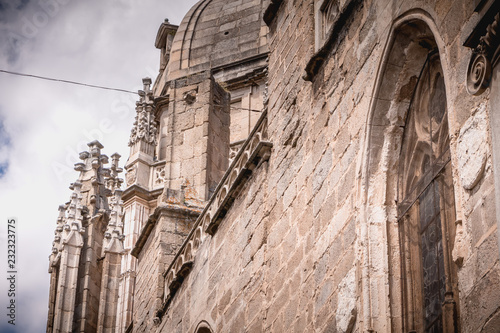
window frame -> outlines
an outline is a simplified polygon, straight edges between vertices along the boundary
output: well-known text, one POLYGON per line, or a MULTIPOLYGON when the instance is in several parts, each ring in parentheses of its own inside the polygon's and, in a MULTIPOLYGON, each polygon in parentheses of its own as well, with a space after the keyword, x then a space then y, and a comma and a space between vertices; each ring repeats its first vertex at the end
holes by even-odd
MULTIPOLYGON (((457 327, 458 309, 458 285, 457 268, 453 263, 451 253, 455 236, 455 208, 451 161, 446 99, 446 90, 444 86, 443 72, 438 53, 430 51, 424 64, 416 85, 408 110, 401 140, 401 150, 399 159, 397 199, 398 198, 397 212, 400 237, 402 287, 402 302, 405 332, 413 332, 425 330, 439 319, 443 326, 443 332, 454 332, 453 327, 457 327), (438 301, 441 301, 441 308, 434 322, 426 323, 426 298, 429 294, 425 293, 425 262, 430 252, 423 253, 423 245, 425 235, 428 225, 435 227, 440 238, 430 240, 436 243, 437 282, 443 289, 438 301), (422 212, 427 207, 421 207, 421 202, 431 187, 435 187, 437 195, 432 204, 439 210, 426 226, 422 227, 422 212), (433 124, 433 99, 437 83, 432 81, 437 74, 441 75, 444 107, 440 122, 433 124), (416 117, 428 120, 427 133, 417 125, 416 117), (418 156, 422 151, 419 145, 421 141, 423 146, 429 148, 427 152, 429 156, 427 163, 426 156, 418 156), (437 141, 437 151, 433 146, 435 134, 442 141, 437 141), (441 132, 432 132, 434 124, 441 132), (415 169, 415 161, 418 166, 423 165, 421 170, 415 169), (428 139, 427 145, 418 133, 428 139), (444 278, 440 283, 440 271, 444 278), (427 111, 427 117, 421 113, 427 111), (441 269, 439 260, 443 260, 441 269), (429 86, 424 88, 425 83, 429 86), (417 138, 413 137, 416 132, 417 138)), ((429 242, 428 237, 425 242, 429 242)))

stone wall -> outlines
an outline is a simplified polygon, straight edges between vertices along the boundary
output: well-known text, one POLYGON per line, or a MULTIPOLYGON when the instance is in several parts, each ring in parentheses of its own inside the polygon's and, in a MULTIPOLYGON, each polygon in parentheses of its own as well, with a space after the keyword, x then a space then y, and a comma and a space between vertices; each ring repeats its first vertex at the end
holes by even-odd
POLYGON ((163 274, 177 252, 192 226, 194 221, 199 214, 199 210, 173 205, 158 207, 154 214, 148 219, 148 224, 144 226, 141 236, 147 239, 141 246, 134 249, 134 254, 137 258, 133 315, 133 319, 134 331, 148 331, 155 325, 154 321, 156 316, 156 312, 160 309, 164 286, 164 281, 163 274))
POLYGON ((164 185, 168 189, 180 190, 182 186, 192 186, 196 193, 194 197, 203 201, 208 199, 210 186, 215 186, 222 176, 226 168, 229 154, 229 94, 219 87, 209 72, 201 72, 196 75, 171 81, 170 102, 161 113, 159 156, 160 160, 166 160, 165 169, 166 175, 164 185))
MULTIPOLYGON (((488 92, 479 97, 469 95, 465 89, 464 80, 471 51, 462 45, 479 19, 470 1, 340 1, 338 11, 342 22, 335 26, 334 34, 318 51, 316 47, 314 0, 274 2, 275 15, 270 24, 268 131, 273 148, 270 160, 257 166, 212 237, 205 238, 195 256, 192 269, 171 300, 156 330, 163 332, 193 332, 201 321, 205 321, 217 332, 276 332, 289 331, 302 332, 401 331, 400 266, 396 194, 398 158, 405 111, 412 93, 403 89, 411 78, 401 74, 402 69, 396 66, 390 72, 390 52, 399 26, 420 21, 426 28, 419 45, 425 44, 431 34, 440 56, 446 86, 457 224, 457 238, 452 241, 458 265, 461 330, 465 332, 493 331, 498 326, 500 303, 498 247, 488 114, 490 110, 488 92), (469 131, 476 131, 485 137, 483 148, 466 144, 469 131)), ((136 302, 146 302, 147 280, 158 276, 156 271, 137 286, 136 302)), ((154 237, 150 237, 143 251, 144 263, 151 266, 154 237)), ((147 331, 138 322, 133 331, 147 331)), ((401 53, 411 61, 411 49, 401 53)), ((137 315, 144 316, 146 306, 137 315)))

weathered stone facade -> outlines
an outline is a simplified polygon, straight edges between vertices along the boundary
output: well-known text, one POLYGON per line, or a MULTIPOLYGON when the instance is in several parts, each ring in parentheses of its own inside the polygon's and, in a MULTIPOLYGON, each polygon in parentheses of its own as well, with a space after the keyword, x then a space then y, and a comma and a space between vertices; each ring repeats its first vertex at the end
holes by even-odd
MULTIPOLYGON (((113 332, 500 332, 500 265, 499 261, 500 181, 500 137, 498 133, 500 100, 498 54, 499 1, 307 0, 201 0, 190 10, 179 27, 163 22, 154 44, 161 50, 160 73, 154 84, 145 78, 130 141, 131 153, 126 165, 127 188, 122 195, 124 211, 120 274, 116 273, 118 262, 106 254, 110 268, 93 267, 91 260, 64 265, 53 258, 80 251, 56 240, 52 257, 52 288, 66 288, 49 308, 49 330, 60 322, 67 326, 54 332, 87 331, 77 319, 58 319, 87 307, 86 294, 75 285, 57 283, 72 271, 89 271, 96 288, 106 283, 115 287, 88 308, 96 313, 95 331, 113 332), (63 298, 76 296, 76 302, 58 307, 63 298)), ((105 247, 97 235, 92 242, 81 241, 83 248, 99 251, 105 247)), ((121 223, 104 220, 103 226, 121 229, 121 223)))

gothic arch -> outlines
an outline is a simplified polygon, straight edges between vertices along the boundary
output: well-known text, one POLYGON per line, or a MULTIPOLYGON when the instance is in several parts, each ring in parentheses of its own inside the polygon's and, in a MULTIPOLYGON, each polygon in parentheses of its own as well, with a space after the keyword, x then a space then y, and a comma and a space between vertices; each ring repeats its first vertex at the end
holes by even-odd
POLYGON ((364 206, 361 213, 360 241, 364 244, 362 264, 362 293, 363 321, 368 328, 379 329, 390 328, 394 331, 408 331, 403 291, 405 285, 400 247, 400 232, 398 224, 398 171, 400 167, 400 155, 405 124, 407 117, 422 70, 430 54, 434 54, 442 69, 442 78, 444 85, 445 104, 449 105, 448 67, 443 55, 444 44, 438 33, 437 28, 431 16, 422 10, 411 10, 395 20, 391 28, 379 67, 367 121, 367 132, 363 170, 362 188, 364 206), (378 274, 374 274, 373 267, 377 268, 378 274), (383 317, 388 318, 386 322, 381 321, 383 317))

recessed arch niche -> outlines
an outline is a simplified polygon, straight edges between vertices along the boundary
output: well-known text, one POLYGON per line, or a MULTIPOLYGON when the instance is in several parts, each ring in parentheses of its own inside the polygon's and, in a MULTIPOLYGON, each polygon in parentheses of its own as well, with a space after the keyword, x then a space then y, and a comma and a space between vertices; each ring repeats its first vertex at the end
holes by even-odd
POLYGON ((213 331, 211 327, 208 322, 207 322, 203 320, 197 326, 194 332, 195 333, 213 333, 213 331))
MULTIPOLYGON (((407 13, 396 20, 391 30, 380 67, 367 122, 368 128, 363 183, 365 204, 361 232, 362 239, 368 244, 363 256, 363 305, 364 321, 372 328, 378 325, 372 299, 377 299, 379 309, 386 309, 388 321, 382 325, 399 332, 422 332, 432 325, 427 303, 431 297, 427 287, 430 275, 423 267, 428 257, 426 245, 425 225, 420 223, 419 207, 426 189, 435 188, 437 193, 445 185, 447 192, 444 196, 454 198, 449 152, 446 63, 442 59, 441 46, 443 45, 430 15, 420 10, 407 13), (437 108, 441 110, 440 126, 439 147, 441 153, 446 153, 444 164, 437 166, 437 157, 426 153, 427 146, 421 137, 429 125, 415 126, 419 122, 427 124, 424 114, 435 113, 437 108), (389 297, 384 299, 376 286, 388 286, 389 297), (381 267, 383 274, 369 273, 369 267, 381 267), (419 145, 413 146, 408 144, 408 140, 420 140, 419 145), (429 168, 435 170, 429 173, 429 168)), ((447 275, 438 304, 450 303, 447 308, 439 309, 437 317, 442 331, 447 332, 449 327, 454 330, 458 324, 458 296, 456 267, 451 259, 455 229, 455 212, 454 199, 450 204, 442 201, 443 191, 440 195, 425 200, 434 200, 435 224, 442 228, 443 242, 436 246, 443 254, 442 276, 447 275), (451 205, 445 213, 440 213, 446 205, 451 205)), ((429 136, 429 148, 432 144, 432 132, 429 136)), ((433 236, 437 243, 438 236, 433 236)))

